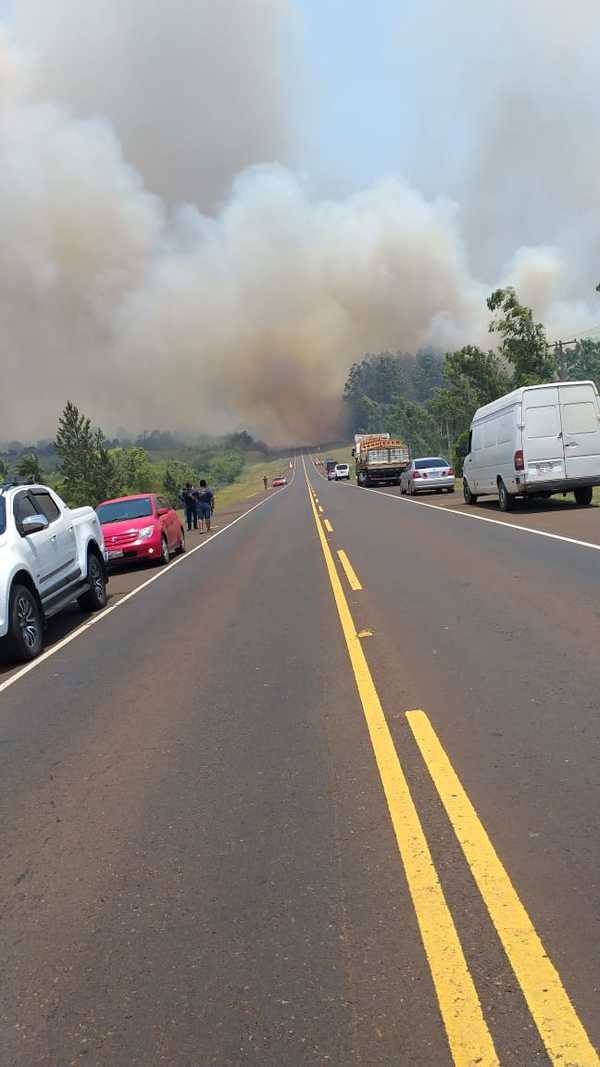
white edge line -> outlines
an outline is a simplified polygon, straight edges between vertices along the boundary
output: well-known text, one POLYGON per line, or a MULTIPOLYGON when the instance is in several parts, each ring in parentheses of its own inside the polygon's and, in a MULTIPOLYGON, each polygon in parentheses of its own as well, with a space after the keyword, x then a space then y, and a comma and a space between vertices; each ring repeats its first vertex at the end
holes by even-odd
POLYGON ((293 484, 296 472, 296 465, 294 465, 293 475, 288 485, 260 501, 244 512, 204 541, 187 552, 179 556, 146 581, 125 595, 119 600, 93 616, 30 663, 18 670, 6 680, 0 684, 0 694, 9 688, 14 684, 105 618, 135 596, 168 573, 171 569, 189 559, 198 551, 206 547, 216 538, 230 529, 252 512, 266 503, 274 499, 293 484))
MULTIPOLYGON (((380 490, 356 485, 352 482, 348 482, 349 487, 382 496, 388 499, 405 504, 412 504, 422 507, 440 511, 447 515, 465 518, 492 524, 502 527, 524 532, 594 550, 600 552, 600 545, 550 532, 528 527, 522 525, 458 510, 452 511, 443 506, 416 500, 406 496, 400 496, 380 490)), ((315 466, 315 472, 323 477, 315 466)))

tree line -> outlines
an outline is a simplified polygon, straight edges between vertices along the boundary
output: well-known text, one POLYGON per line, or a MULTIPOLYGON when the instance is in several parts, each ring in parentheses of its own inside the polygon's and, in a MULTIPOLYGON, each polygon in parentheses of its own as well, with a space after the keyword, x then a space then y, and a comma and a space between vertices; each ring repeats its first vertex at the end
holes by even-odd
POLYGON ((496 289, 485 302, 491 314, 489 332, 497 336, 497 348, 485 350, 471 344, 444 356, 428 350, 415 354, 385 352, 367 355, 350 369, 344 391, 353 433, 386 431, 408 442, 413 456, 446 452, 460 474, 467 446, 469 427, 476 409, 517 387, 559 380, 592 379, 600 388, 600 340, 584 339, 566 346, 549 344, 544 326, 535 320, 531 309, 521 303, 513 287, 496 289))
POLYGON ((189 450, 193 459, 168 458, 153 463, 148 451, 138 443, 126 446, 109 441, 101 430, 69 400, 61 414, 50 454, 59 461, 52 471, 44 469, 44 457, 35 448, 22 452, 12 464, 0 456, 0 483, 14 476, 20 481, 51 484, 70 506, 96 505, 104 499, 146 492, 159 492, 167 497, 172 505, 178 504, 181 490, 186 482, 196 483, 201 476, 216 485, 230 484, 238 478, 246 462, 246 453, 266 450, 266 445, 256 441, 246 430, 234 433, 201 448, 189 450))

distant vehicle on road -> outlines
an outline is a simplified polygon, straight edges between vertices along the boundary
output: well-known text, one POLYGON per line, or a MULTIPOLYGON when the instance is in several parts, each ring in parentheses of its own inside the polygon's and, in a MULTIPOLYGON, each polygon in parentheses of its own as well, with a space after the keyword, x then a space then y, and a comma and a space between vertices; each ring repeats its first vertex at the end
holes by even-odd
POLYGON ((354 448, 357 484, 364 487, 368 487, 375 484, 388 484, 399 485, 402 474, 408 468, 410 461, 409 449, 403 441, 396 439, 391 439, 388 434, 379 434, 375 435, 356 435, 357 444, 354 448))
POLYGON ((273 478, 272 483, 272 487, 275 488, 285 486, 287 483, 287 479, 284 475, 280 475, 273 478))
POLYGON ((110 563, 119 563, 140 560, 153 560, 160 564, 168 563, 172 554, 185 552, 185 533, 178 514, 163 497, 152 494, 139 494, 105 501, 98 506, 97 513, 103 530, 107 558, 110 563))
POLYGON ((348 464, 342 463, 337 463, 334 469, 335 477, 336 480, 350 480, 350 469, 348 464))
POLYGON ((336 464, 327 468, 327 481, 336 480, 336 464))
POLYGON ((374 438, 390 440, 390 432, 381 432, 377 434, 355 434, 354 439, 355 444, 352 453, 353 456, 357 455, 362 443, 367 440, 374 438))
POLYGON ((107 581, 102 530, 92 507, 69 508, 53 490, 43 485, 20 486, 8 485, 0 488, 0 644, 12 659, 31 660, 43 650, 45 622, 76 600, 83 611, 101 610, 107 603, 106 585, 107 581))
POLYGON ((449 465, 448 461, 440 457, 426 457, 412 460, 407 470, 402 474, 400 484, 402 494, 414 495, 420 492, 444 492, 453 493, 455 489, 455 473, 453 468, 449 465))
POLYGON ((328 477, 330 472, 330 471, 335 469, 336 463, 335 459, 330 457, 325 460, 325 466, 328 477))
POLYGON ((480 495, 497 493, 501 511, 509 511, 516 497, 536 496, 546 498, 555 493, 573 491, 577 504, 588 505, 592 502, 593 486, 600 485, 600 403, 597 388, 592 381, 553 383, 520 388, 479 409, 473 419, 469 436, 469 451, 465 459, 463 481, 465 502, 475 504, 480 495))

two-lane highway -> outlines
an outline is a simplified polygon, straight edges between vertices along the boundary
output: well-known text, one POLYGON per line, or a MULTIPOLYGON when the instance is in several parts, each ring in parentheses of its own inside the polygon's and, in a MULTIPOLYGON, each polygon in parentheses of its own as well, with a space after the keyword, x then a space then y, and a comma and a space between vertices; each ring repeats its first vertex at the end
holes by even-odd
POLYGON ((452 516, 321 479, 308 461, 291 484, 0 693, 2 969, 0 1063, 18 1067, 85 1065, 202 1067, 244 1064, 424 1065, 598 1065, 598 840, 598 552, 576 545, 452 516))

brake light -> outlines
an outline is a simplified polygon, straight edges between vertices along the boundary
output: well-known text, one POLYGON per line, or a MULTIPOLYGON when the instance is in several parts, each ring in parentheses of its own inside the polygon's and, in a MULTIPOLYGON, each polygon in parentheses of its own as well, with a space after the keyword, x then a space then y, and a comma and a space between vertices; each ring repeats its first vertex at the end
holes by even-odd
POLYGON ((451 476, 453 477, 455 476, 455 472, 453 468, 449 468, 447 472, 447 476, 451 476))
POLYGON ((412 475, 413 479, 422 477, 422 475, 420 471, 418 470, 414 470, 412 473, 412 475))
POLYGON ((515 452, 514 457, 514 467, 516 471, 524 471, 524 457, 523 450, 520 449, 515 452))

